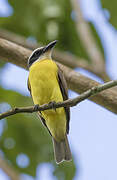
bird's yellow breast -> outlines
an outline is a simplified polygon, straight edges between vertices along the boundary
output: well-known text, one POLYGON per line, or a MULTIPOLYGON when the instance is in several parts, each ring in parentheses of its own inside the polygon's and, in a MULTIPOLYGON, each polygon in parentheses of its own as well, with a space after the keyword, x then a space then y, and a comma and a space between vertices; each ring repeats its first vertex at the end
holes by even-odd
MULTIPOLYGON (((31 88, 31 92, 34 103, 34 104, 38 104, 40 105, 54 101, 57 102, 63 101, 62 93, 61 92, 58 81, 58 68, 55 62, 49 59, 45 59, 45 60, 35 62, 30 68, 29 75, 29 80, 31 88)), ((66 117, 65 113, 64 108, 57 108, 55 112, 55 110, 47 110, 42 112, 42 115, 46 122, 46 124, 48 127, 51 133, 55 138, 59 140, 64 139, 65 134, 66 130, 66 117)))

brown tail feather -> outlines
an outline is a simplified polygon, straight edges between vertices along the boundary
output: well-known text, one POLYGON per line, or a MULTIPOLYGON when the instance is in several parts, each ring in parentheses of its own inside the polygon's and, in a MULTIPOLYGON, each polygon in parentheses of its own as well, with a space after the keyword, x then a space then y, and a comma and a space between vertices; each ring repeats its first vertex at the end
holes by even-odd
POLYGON ((60 163, 65 160, 68 161, 72 160, 71 152, 70 149, 67 137, 67 135, 66 135, 64 140, 60 142, 58 142, 53 138, 54 153, 55 157, 56 163, 60 163))

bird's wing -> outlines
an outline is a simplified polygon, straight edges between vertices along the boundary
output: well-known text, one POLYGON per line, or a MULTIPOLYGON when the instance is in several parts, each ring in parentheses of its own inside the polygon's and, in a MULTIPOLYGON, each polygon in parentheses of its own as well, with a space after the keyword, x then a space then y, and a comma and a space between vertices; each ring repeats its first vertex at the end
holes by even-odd
MULTIPOLYGON (((56 65, 58 66, 58 80, 60 88, 63 98, 63 100, 67 100, 68 98, 68 90, 66 81, 62 71, 59 66, 60 65, 56 65)), ((63 108, 65 109, 66 116, 67 122, 66 130, 67 134, 69 133, 69 129, 70 115, 70 108, 68 107, 63 108)))
POLYGON ((47 129, 50 135, 51 135, 51 133, 47 126, 44 118, 42 117, 41 112, 38 112, 38 115, 42 123, 47 129))

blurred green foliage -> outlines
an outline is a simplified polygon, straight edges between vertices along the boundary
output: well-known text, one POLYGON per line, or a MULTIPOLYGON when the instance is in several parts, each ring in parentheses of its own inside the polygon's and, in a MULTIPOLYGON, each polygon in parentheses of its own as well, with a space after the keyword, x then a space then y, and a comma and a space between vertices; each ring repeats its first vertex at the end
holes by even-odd
MULTIPOLYGON (((83 47, 79 37, 78 37, 75 24, 75 15, 70 3, 70 1, 66 0, 19 0, 21 1, 13 0, 8 0, 9 4, 13 7, 13 14, 8 17, 0 17, 0 27, 4 28, 17 34, 25 36, 26 38, 33 37, 40 43, 46 44, 51 41, 55 39, 60 40, 57 47, 61 50, 70 52, 80 57, 86 58, 86 60, 90 60, 87 55, 86 51, 83 47)), ((57 176, 57 179, 71 180, 74 177, 76 168, 74 162, 65 163, 65 162, 59 165, 55 164, 52 145, 51 138, 35 114, 18 114, 7 118, 7 121, 3 120, 5 123, 3 132, 0 137, 0 148, 3 152, 6 159, 10 161, 13 166, 21 173, 26 173, 33 176, 36 176, 36 169, 39 164, 48 162, 52 164, 54 168, 53 175, 57 176), (16 160, 19 154, 25 154, 29 157, 29 162, 28 166, 24 168, 18 165, 16 160)), ((8 105, 12 107, 17 106, 27 106, 32 105, 31 98, 22 95, 12 91, 3 89, 0 85, 0 112, 2 108, 5 111, 8 105)), ((97 43, 103 54, 104 54, 102 45, 99 37, 93 25, 94 24, 89 23, 93 35, 97 43)), ((0 61, 0 68, 4 68, 4 62, 0 61)))
POLYGON ((117 15, 117 1, 115 0, 112 1, 108 0, 101 0, 102 6, 104 9, 105 16, 107 19, 107 21, 108 19, 110 23, 117 29, 117 17, 116 19, 117 15))
MULTIPOLYGON (((35 37, 37 41, 41 43, 42 44, 46 44, 52 40, 56 39, 60 40, 57 46, 60 50, 65 50, 77 55, 77 56, 85 58, 86 60, 90 60, 82 44, 78 35, 77 34, 75 22, 75 14, 71 7, 70 0, 27 0, 19 0, 21 1, 13 0, 15 1, 9 0, 10 5, 13 7, 13 15, 10 16, 6 18, 0 18, 0 23, 1 27, 9 30, 18 34, 24 35, 26 37, 35 37)), ((100 39, 93 25, 90 25, 91 28, 95 39, 96 39, 97 44, 103 53, 103 50, 100 39)))
MULTIPOLYGON (((11 162, 15 168, 21 172, 22 173, 26 173, 31 175, 34 176, 36 175, 36 168, 38 164, 49 162, 50 164, 51 162, 54 167, 54 175, 58 176, 60 178, 57 179, 61 179, 64 175, 65 179, 71 180, 75 173, 75 166, 72 161, 67 164, 68 163, 64 163, 61 165, 56 165, 54 161, 54 157, 52 144, 50 135, 48 133, 45 129, 36 115, 32 114, 16 114, 18 115, 11 116, 7 118, 7 121, 5 127, 4 125, 4 130, 0 138, 0 147, 1 149, 4 153, 5 158, 11 162), (29 164, 28 166, 24 168, 20 166, 16 163, 16 160, 19 154, 26 154, 29 158, 29 164), (68 173, 70 170, 70 174, 68 173)), ((16 106, 19 107, 24 106, 28 106, 32 104, 31 99, 31 98, 22 95, 18 93, 14 92, 10 90, 4 90, 1 86, 0 89, 0 109, 2 109, 5 111, 8 104, 12 107, 16 106), (3 105, 4 103, 4 108, 2 107, 3 105), (5 107, 5 103, 7 103, 6 105, 5 107)), ((1 120, 4 121, 6 120, 1 120)))

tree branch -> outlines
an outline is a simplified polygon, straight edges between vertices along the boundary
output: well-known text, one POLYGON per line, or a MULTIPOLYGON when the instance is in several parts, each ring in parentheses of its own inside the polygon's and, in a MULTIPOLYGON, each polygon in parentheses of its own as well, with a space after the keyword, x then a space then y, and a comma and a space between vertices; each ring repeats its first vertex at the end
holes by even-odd
MULTIPOLYGON (((54 50, 53 54, 53 58, 58 62, 62 64, 71 68, 75 68, 79 67, 87 70, 95 74, 101 78, 101 79, 105 81, 104 72, 103 73, 101 72, 100 74, 100 69, 96 68, 98 67, 92 64, 88 64, 90 63, 85 59, 77 57, 74 55, 69 53, 56 50, 54 50)), ((20 35, 16 35, 15 33, 8 31, 4 29, 0 29, 0 38, 2 38, 10 41, 22 46, 31 50, 33 50, 41 46, 42 46, 42 45, 35 42, 28 41, 26 38, 20 35)), ((108 75, 106 74, 105 76, 107 77, 108 75)), ((109 78, 108 80, 110 80, 109 78)))
POLYGON ((105 81, 109 81, 110 79, 106 72, 105 67, 105 61, 99 48, 98 47, 96 42, 91 32, 91 30, 89 24, 84 20, 80 5, 80 0, 71 0, 71 3, 76 14, 76 26, 78 35, 81 40, 81 42, 82 42, 85 49, 88 55, 91 60, 91 64, 93 69, 95 70, 93 71, 98 71, 98 72, 101 76, 101 78, 105 81))
MULTIPOLYGON (((57 61, 71 68, 74 68, 79 67, 84 68, 90 71, 91 71, 91 68, 86 59, 85 61, 83 58, 79 58, 69 53, 63 52, 56 50, 54 50, 53 57, 57 61)), ((44 45, 41 44, 37 44, 39 43, 29 41, 24 37, 20 35, 16 35, 16 34, 6 30, 0 29, 0 38, 2 38, 10 41, 22 46, 31 50, 33 50, 44 45)))
MULTIPOLYGON (((5 61, 10 62, 24 68, 27 68, 27 60, 30 55, 32 51, 15 44, 3 39, 0 39, 0 58, 5 61)), ((99 83, 84 76, 67 67, 60 64, 59 65, 64 74, 68 84, 68 87, 72 90, 78 93, 81 93, 96 86, 100 85, 99 83)), ((109 89, 105 91, 100 93, 95 96, 94 96, 89 99, 104 107, 113 112, 117 114, 117 91, 111 90, 113 89, 109 89)))
POLYGON ((101 92, 107 89, 117 85, 117 80, 113 81, 111 81, 106 83, 102 85, 100 85, 96 87, 94 87, 81 94, 81 95, 76 97, 76 98, 66 100, 66 101, 55 103, 46 104, 39 106, 26 107, 20 108, 15 108, 8 111, 4 113, 1 113, 0 115, 0 119, 2 119, 15 114, 20 113, 32 113, 38 111, 42 111, 50 109, 54 109, 62 107, 72 107, 76 105, 82 101, 101 92))
POLYGON ((4 159, 3 160, 1 156, 0 159, 0 168, 9 176, 11 180, 20 180, 20 178, 17 172, 15 171, 14 170, 11 166, 10 168, 10 166, 4 159))

